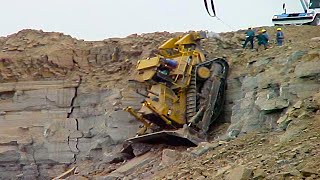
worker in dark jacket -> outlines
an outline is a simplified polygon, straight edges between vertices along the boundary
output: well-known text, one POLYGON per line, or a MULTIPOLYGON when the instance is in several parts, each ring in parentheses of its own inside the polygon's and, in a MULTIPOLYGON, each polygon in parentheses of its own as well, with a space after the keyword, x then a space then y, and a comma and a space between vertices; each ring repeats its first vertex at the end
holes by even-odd
POLYGON ((283 44, 284 39, 284 35, 281 28, 277 28, 277 31, 276 38, 278 46, 282 46, 283 44))
POLYGON ((262 29, 262 33, 265 37, 266 41, 266 45, 268 49, 269 47, 269 43, 270 37, 267 31, 268 30, 262 29))
POLYGON ((258 41, 258 50, 260 46, 263 45, 264 45, 264 48, 267 49, 268 47, 268 39, 264 33, 263 32, 265 31, 261 30, 263 31, 259 31, 258 35, 256 37, 258 41))
POLYGON ((254 45, 254 41, 255 33, 252 29, 253 28, 247 28, 249 29, 245 32, 246 36, 246 39, 244 45, 243 43, 243 47, 244 49, 249 41, 251 45, 251 49, 253 49, 254 45))

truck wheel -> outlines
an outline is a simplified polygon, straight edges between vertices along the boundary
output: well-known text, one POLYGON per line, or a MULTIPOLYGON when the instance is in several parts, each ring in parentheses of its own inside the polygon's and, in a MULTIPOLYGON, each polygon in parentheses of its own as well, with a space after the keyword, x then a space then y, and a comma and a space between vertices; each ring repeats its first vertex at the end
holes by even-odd
POLYGON ((311 25, 316 26, 320 26, 320 15, 317 15, 314 19, 312 23, 311 24, 311 25))

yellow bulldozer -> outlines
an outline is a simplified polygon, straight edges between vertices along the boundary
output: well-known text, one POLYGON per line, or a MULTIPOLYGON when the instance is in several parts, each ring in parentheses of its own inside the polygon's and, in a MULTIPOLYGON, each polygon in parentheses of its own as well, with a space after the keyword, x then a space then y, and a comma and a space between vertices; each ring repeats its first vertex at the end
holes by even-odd
POLYGON ((137 120, 144 124, 137 133, 136 137, 127 140, 127 144, 138 143, 149 143, 157 144, 162 143, 174 145, 182 145, 193 146, 204 140, 208 133, 210 125, 218 118, 223 107, 225 94, 227 76, 229 67, 227 61, 222 58, 218 58, 211 60, 207 60, 199 42, 206 37, 206 32, 190 32, 185 35, 169 39, 159 47, 158 55, 155 57, 139 60, 136 67, 136 73, 133 80, 146 85, 144 93, 136 91, 145 97, 140 110, 136 111, 131 107, 124 108, 137 120))

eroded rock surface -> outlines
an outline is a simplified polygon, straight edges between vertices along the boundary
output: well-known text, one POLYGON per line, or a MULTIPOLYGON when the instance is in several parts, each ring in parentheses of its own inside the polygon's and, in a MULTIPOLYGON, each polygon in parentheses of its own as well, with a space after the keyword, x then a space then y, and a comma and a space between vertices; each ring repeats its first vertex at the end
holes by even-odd
MULTIPOLYGON (((121 109, 130 106, 138 110, 143 97, 134 92, 134 88, 143 88, 126 81, 132 76, 137 60, 157 54, 156 47, 165 40, 180 33, 172 34, 165 32, 129 36, 125 38, 114 38, 95 42, 83 41, 58 33, 49 33, 31 30, 25 30, 0 39, 0 178, 6 179, 29 178, 52 178, 73 166, 79 166, 79 174, 75 178, 100 178, 177 179, 181 178, 216 179, 231 177, 243 178, 247 177, 273 179, 291 176, 299 178, 319 178, 319 170, 311 167, 318 167, 311 155, 315 157, 319 155, 316 145, 320 135, 309 126, 316 126, 319 113, 319 74, 320 46, 314 38, 320 37, 317 27, 284 27, 287 43, 282 47, 275 47, 266 51, 259 52, 240 49, 244 31, 225 33, 213 36, 202 43, 209 59, 219 57, 226 57, 231 67, 228 83, 226 102, 223 115, 219 122, 227 123, 228 130, 224 129, 213 131, 213 135, 218 141, 194 148, 190 152, 173 148, 162 153, 163 148, 155 149, 151 148, 147 154, 137 152, 140 156, 130 164, 120 164, 130 158, 122 156, 112 156, 120 151, 123 140, 134 135, 139 125, 131 116, 121 109), (299 28, 306 32, 302 38, 299 28), (113 165, 109 163, 113 160, 119 164, 113 165), (310 163, 299 161, 307 159, 310 163), (267 135, 275 130, 271 137, 267 135), (173 168, 165 169, 165 165, 173 168), (278 173, 277 168, 284 171, 278 173), (164 161, 160 167, 162 157, 164 161)), ((273 28, 267 28, 271 35, 275 32, 273 28)))

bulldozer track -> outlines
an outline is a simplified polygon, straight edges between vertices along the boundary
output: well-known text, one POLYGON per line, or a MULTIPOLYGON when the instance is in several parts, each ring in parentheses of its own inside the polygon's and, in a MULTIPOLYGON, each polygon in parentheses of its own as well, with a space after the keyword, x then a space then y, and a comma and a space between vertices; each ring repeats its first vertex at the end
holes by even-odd
POLYGON ((187 96, 186 109, 187 109, 186 114, 187 121, 188 123, 195 114, 196 114, 197 110, 197 100, 196 79, 196 68, 193 68, 192 72, 191 73, 190 87, 189 85, 187 92, 187 96))
POLYGON ((204 107, 205 111, 202 118, 201 123, 197 127, 206 133, 209 129, 211 123, 217 119, 221 111, 223 106, 226 83, 227 74, 229 67, 225 60, 220 58, 212 60, 196 65, 195 69, 193 67, 191 82, 190 80, 190 85, 187 92, 187 108, 186 115, 188 123, 190 123, 190 121, 196 115, 198 110, 204 107), (222 67, 220 74, 211 69, 212 73, 211 77, 206 80, 203 84, 202 88, 196 86, 201 83, 197 83, 197 77, 196 73, 198 68, 202 66, 210 66, 210 68, 214 68, 214 63, 218 64, 222 67))

